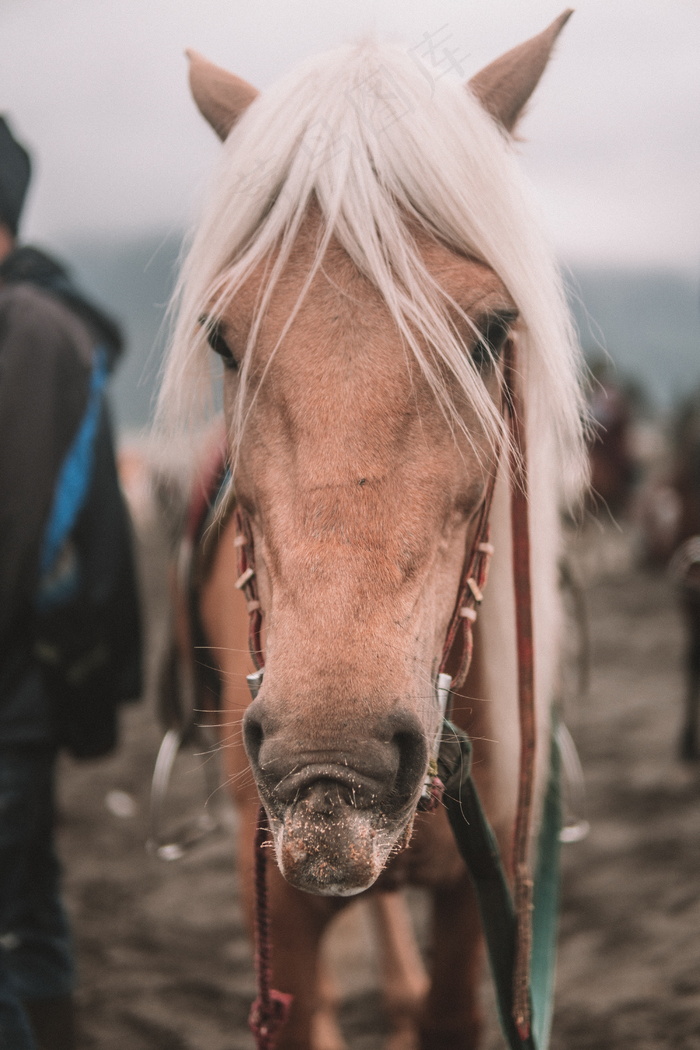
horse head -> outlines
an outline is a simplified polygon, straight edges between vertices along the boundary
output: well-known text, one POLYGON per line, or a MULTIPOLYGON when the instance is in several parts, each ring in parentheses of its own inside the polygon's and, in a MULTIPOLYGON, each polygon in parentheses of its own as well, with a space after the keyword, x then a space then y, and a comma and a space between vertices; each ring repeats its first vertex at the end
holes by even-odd
POLYGON ((534 356, 546 337, 535 308, 523 312, 529 268, 541 264, 541 253, 509 269, 496 263, 517 248, 518 224, 498 203, 511 197, 509 136, 541 74, 567 12, 544 33, 509 53, 475 76, 466 91, 442 87, 406 57, 367 44, 313 67, 265 95, 196 55, 191 55, 191 85, 198 107, 225 143, 219 182, 194 243, 183 281, 180 330, 192 361, 205 342, 223 359, 224 408, 231 438, 233 481, 264 620, 264 678, 244 720, 245 748, 271 826, 279 868, 290 883, 314 893, 348 896, 373 884, 392 852, 407 841, 441 727, 435 684, 466 563, 483 534, 483 511, 503 456, 504 356, 516 336, 534 356), (434 157, 436 121, 444 127, 443 157, 434 157))
MULTIPOLYGON (((434 392, 415 362, 406 359, 399 332, 380 296, 334 241, 284 337, 280 338, 311 265, 319 233, 317 216, 310 214, 299 234, 256 340, 257 393, 236 450, 235 496, 250 528, 259 600, 265 615, 265 668, 261 690, 244 717, 246 749, 269 817, 283 874, 301 886, 330 893, 359 891, 375 880, 393 847, 409 830, 439 728, 435 680, 467 549, 474 545, 479 512, 495 469, 495 456, 482 421, 468 403, 460 405, 468 439, 436 408, 434 392)), ((502 283, 487 268, 417 234, 428 269, 476 324, 478 333, 464 332, 494 406, 500 402, 501 378, 498 358, 517 312, 502 283)), ((218 334, 232 349, 244 343, 260 288, 253 276, 219 321, 218 334)), ((227 414, 233 415, 236 375, 225 378, 227 414)))

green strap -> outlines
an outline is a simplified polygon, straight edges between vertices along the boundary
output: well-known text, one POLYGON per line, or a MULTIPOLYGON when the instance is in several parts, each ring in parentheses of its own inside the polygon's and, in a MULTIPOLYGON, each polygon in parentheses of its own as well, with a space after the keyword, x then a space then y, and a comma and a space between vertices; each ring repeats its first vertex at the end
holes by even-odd
POLYGON ((531 964, 531 993, 534 1010, 533 1023, 535 1042, 538 1050, 547 1050, 552 1020, 559 902, 560 834, 562 823, 561 788, 560 784, 561 760, 554 726, 552 730, 549 779, 544 802, 543 816, 538 845, 538 856, 534 890, 533 941, 531 964))
POLYGON ((545 803, 536 877, 533 928, 532 980, 533 1032, 526 1040, 521 1039, 513 1020, 513 976, 515 963, 516 921, 513 903, 495 836, 483 811, 471 773, 472 744, 465 733, 445 720, 445 730, 438 763, 440 775, 445 785, 443 800, 460 851, 466 863, 475 888, 495 986, 500 1022, 510 1050, 547 1050, 551 1020, 558 894, 558 845, 560 814, 558 775, 559 770, 558 749, 553 741, 550 780, 545 803))

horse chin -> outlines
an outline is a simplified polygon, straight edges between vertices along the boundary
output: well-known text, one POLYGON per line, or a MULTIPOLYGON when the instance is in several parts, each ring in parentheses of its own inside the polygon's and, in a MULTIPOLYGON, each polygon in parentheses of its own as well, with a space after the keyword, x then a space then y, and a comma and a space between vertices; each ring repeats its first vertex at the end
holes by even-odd
POLYGON ((307 804, 301 802, 288 807, 281 818, 270 816, 270 824, 278 866, 286 881, 300 890, 320 896, 353 896, 370 888, 380 875, 392 853, 404 846, 410 837, 412 822, 409 816, 401 825, 388 824, 384 816, 373 811, 354 809, 348 806, 331 813, 319 813, 307 804))

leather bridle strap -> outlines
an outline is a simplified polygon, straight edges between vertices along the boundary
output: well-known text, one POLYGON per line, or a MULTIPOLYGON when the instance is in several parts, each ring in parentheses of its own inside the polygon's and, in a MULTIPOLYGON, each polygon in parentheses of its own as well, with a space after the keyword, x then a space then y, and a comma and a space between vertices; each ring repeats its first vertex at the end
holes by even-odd
MULTIPOLYGON (((474 541, 464 568, 458 591, 458 596, 444 643, 439 674, 446 674, 453 663, 456 644, 460 643, 459 662, 457 668, 453 674, 450 689, 454 691, 464 684, 470 667, 473 651, 473 632, 487 579, 494 548, 490 541, 490 522, 493 499, 502 451, 503 440, 499 439, 493 467, 489 475, 483 499, 479 509, 474 541)), ((501 415, 504 420, 509 417, 512 400, 510 389, 514 376, 511 363, 516 348, 512 336, 504 347, 504 362, 503 385, 501 397, 501 415)))
POLYGON ((498 456, 488 481, 486 492, 480 508, 474 543, 468 560, 465 564, 455 607, 445 640, 439 673, 446 674, 456 645, 461 642, 458 668, 452 677, 451 690, 459 688, 467 677, 473 653, 473 627, 477 618, 477 611, 483 598, 483 591, 487 582, 489 566, 494 549, 490 542, 490 515, 497 471, 498 456))
POLYGON ((235 512, 235 528, 236 532, 234 543, 237 549, 237 562, 238 576, 234 586, 242 591, 246 599, 248 615, 248 640, 250 655, 257 672, 261 673, 264 666, 264 653, 262 643, 262 611, 258 593, 254 561, 254 548, 249 519, 237 504, 235 512))

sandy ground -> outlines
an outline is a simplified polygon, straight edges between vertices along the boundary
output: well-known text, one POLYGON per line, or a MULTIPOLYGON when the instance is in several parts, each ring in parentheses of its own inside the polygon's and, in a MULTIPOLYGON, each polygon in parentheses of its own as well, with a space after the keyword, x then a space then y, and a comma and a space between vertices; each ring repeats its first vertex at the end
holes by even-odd
MULTIPOLYGON (((674 756, 680 715, 682 632, 670 589, 662 576, 632 570, 627 535, 606 529, 576 542, 573 558, 586 583, 592 646, 590 694, 566 712, 585 768, 591 835, 564 850, 563 903, 553 1050, 689 1050, 700 1047, 700 770, 681 765, 674 756)), ((177 861, 166 862, 147 855, 149 784, 160 734, 149 702, 126 711, 122 747, 116 756, 91 765, 63 761, 60 786, 60 843, 66 871, 66 898, 74 921, 80 975, 81 1050, 251 1050, 245 1023, 254 984, 237 894, 231 831, 235 818, 220 792, 209 801, 207 811, 218 816, 222 827, 177 861)), ((380 1001, 373 987, 371 930, 361 914, 353 927, 347 920, 340 951, 347 998, 341 1019, 351 1050, 378 1050, 383 1026, 380 1001)), ((209 793, 198 757, 188 756, 179 763, 168 817, 197 820, 209 793)), ((159 598, 160 551, 148 547, 150 598, 159 598)), ((487 1050, 504 1046, 494 1024, 488 1032, 487 1050)))

